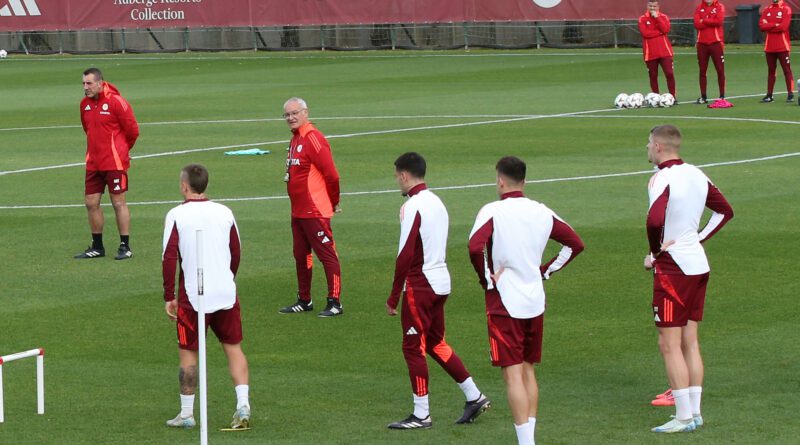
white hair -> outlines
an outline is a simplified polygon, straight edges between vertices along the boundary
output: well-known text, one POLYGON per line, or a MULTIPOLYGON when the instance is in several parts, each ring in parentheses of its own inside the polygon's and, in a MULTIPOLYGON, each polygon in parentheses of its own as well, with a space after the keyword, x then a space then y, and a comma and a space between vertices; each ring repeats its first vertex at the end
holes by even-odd
POLYGON ((302 98, 296 97, 292 97, 286 101, 284 105, 284 109, 291 103, 293 102, 298 103, 301 107, 302 109, 306 109, 308 108, 307 104, 302 98))

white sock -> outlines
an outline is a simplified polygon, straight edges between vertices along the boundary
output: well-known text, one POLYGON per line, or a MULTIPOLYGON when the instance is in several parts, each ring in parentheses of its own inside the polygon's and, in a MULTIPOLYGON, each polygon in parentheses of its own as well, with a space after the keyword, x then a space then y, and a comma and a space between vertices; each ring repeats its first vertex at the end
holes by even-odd
POLYGON ((691 386, 687 389, 689 389, 690 403, 691 401, 691 408, 693 416, 698 416, 702 413, 700 408, 701 404, 702 386, 691 386))
POLYGON ((249 400, 249 385, 236 385, 235 389, 237 400, 237 409, 241 408, 241 407, 245 406, 250 407, 249 400))
POLYGON ((193 407, 195 398, 195 394, 187 395, 180 394, 181 406, 181 411, 180 416, 184 418, 189 418, 187 417, 193 416, 193 407))
POLYGON ((481 397, 481 393, 473 381, 472 377, 470 377, 458 384, 461 389, 464 393, 465 397, 467 401, 475 401, 481 397))
POLYGON ((534 445, 533 436, 533 429, 530 423, 528 422, 522 425, 516 425, 515 423, 515 428, 518 440, 518 445, 534 445))
POLYGON ((677 390, 673 389, 672 393, 674 398, 676 410, 676 419, 684 422, 692 419, 692 414, 690 397, 688 388, 684 388, 677 390))
POLYGON ((534 443, 535 441, 535 434, 536 418, 534 417, 529 417, 528 419, 529 423, 531 426, 531 435, 534 439, 534 443))
POLYGON ((428 395, 418 396, 415 394, 413 395, 414 403, 414 416, 420 419, 426 419, 429 415, 429 406, 428 395))

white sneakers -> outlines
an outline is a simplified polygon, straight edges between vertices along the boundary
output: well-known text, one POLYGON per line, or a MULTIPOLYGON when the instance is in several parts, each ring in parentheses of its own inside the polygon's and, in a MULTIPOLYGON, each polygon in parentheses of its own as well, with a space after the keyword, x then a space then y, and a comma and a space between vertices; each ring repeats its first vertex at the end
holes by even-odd
POLYGON ((174 419, 168 420, 166 421, 166 425, 170 427, 183 428, 190 428, 195 427, 196 423, 194 418, 192 414, 188 417, 182 417, 180 412, 174 419))
POLYGON ((690 419, 686 421, 682 421, 674 418, 668 422, 658 427, 654 428, 650 431, 658 433, 678 433, 691 432, 696 429, 696 425, 694 420, 690 419))

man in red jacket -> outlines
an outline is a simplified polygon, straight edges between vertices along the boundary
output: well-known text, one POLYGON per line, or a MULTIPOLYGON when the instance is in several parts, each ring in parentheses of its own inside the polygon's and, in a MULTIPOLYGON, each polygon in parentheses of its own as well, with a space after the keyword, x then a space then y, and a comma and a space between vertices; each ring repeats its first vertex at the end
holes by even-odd
POLYGON ((120 243, 115 260, 122 260, 132 258, 129 241, 130 215, 125 196, 128 186, 128 178, 127 171, 130 165, 130 153, 139 135, 139 127, 130 104, 121 96, 115 86, 103 80, 102 72, 96 68, 90 68, 83 72, 83 85, 85 96, 80 105, 82 125, 87 137, 85 188, 85 203, 92 235, 92 244, 83 252, 73 258, 86 259, 104 257, 105 253, 102 237, 104 217, 100 204, 102 195, 107 185, 114 210, 120 237, 120 243))
POLYGON ((793 76, 790 65, 790 51, 791 51, 789 30, 792 14, 790 7, 781 0, 772 0, 772 4, 763 9, 759 23, 760 30, 766 33, 765 46, 765 52, 768 68, 767 95, 761 99, 762 104, 774 102, 773 95, 774 85, 776 81, 776 75, 777 61, 781 64, 785 79, 788 96, 786 101, 790 103, 794 100, 793 87, 793 76))
POLYGON ((724 100, 725 92, 724 51, 724 32, 723 27, 725 15, 725 6, 716 0, 702 0, 696 9, 694 15, 694 27, 698 31, 697 44, 697 54, 699 66, 699 80, 701 96, 697 99, 696 104, 707 104, 707 73, 709 58, 713 61, 717 76, 719 91, 719 98, 724 100))
POLYGON ((658 67, 661 66, 667 80, 668 91, 676 98, 676 84, 674 74, 673 50, 668 36, 671 26, 668 16, 660 12, 658 0, 649 0, 647 7, 647 12, 639 18, 638 27, 643 39, 643 47, 644 59, 648 70, 650 83, 652 92, 659 93, 658 78, 658 67))
POLYGON ((319 313, 319 317, 331 317, 341 315, 343 311, 340 301, 341 286, 340 281, 341 271, 330 222, 332 215, 340 211, 339 175, 333 160, 330 145, 322 133, 309 121, 307 104, 303 99, 295 97, 285 102, 283 116, 293 134, 288 153, 285 179, 291 204, 293 245, 298 282, 298 297, 297 302, 278 311, 283 314, 299 313, 313 310, 311 291, 313 256, 312 251, 316 253, 325 271, 328 287, 327 304, 325 309, 319 313))

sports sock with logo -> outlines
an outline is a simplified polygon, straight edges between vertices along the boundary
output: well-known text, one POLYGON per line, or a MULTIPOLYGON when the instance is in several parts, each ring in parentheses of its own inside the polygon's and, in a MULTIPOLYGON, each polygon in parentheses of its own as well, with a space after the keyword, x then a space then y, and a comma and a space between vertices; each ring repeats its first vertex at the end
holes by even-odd
POLYGON ((123 246, 124 245, 129 248, 129 235, 120 235, 120 242, 123 246))
POLYGON ((672 393, 675 401, 676 413, 676 419, 680 421, 685 422, 692 419, 691 407, 689 389, 687 388, 677 390, 673 389, 672 393))

